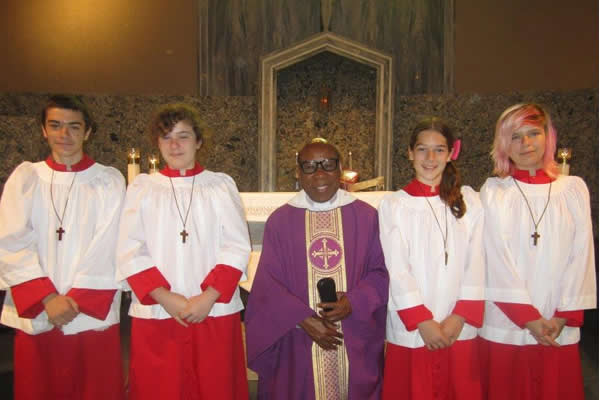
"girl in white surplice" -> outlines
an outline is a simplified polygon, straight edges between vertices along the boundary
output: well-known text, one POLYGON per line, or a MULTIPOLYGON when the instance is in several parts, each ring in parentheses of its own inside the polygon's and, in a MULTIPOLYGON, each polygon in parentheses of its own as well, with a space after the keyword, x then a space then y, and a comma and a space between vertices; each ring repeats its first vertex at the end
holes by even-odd
POLYGON ((390 299, 388 305, 387 328, 386 334, 388 343, 385 363, 383 399, 412 399, 416 400, 440 398, 481 399, 477 337, 477 328, 481 326, 483 318, 484 257, 481 240, 483 225, 483 210, 477 193, 468 186, 461 186, 458 172, 452 161, 457 157, 461 141, 455 140, 449 127, 439 118, 432 117, 421 120, 413 131, 408 152, 415 171, 415 178, 401 190, 386 196, 379 207, 381 241, 390 277, 390 299))

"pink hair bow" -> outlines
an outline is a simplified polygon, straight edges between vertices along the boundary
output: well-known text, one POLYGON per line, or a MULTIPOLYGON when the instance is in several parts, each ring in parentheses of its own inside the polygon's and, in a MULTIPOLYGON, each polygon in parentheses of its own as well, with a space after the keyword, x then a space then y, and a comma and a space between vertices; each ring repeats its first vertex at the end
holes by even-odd
POLYGON ((456 139, 453 144, 451 156, 450 157, 452 161, 456 160, 458 157, 460 152, 461 146, 461 141, 460 139, 456 139))

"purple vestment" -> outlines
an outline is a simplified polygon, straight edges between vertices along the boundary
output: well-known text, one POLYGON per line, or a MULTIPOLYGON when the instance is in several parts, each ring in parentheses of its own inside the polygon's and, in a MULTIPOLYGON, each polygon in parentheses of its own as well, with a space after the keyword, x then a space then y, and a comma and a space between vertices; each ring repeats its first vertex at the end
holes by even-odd
MULTIPOLYGON (((315 312, 309 307, 307 284, 307 262, 305 236, 305 209, 284 205, 273 213, 266 223, 261 257, 245 313, 246 335, 249 367, 259 373, 259 399, 309 400, 315 398, 311 354, 312 339, 297 325, 315 312)), ((349 362, 349 400, 380 399, 383 374, 383 354, 389 279, 379 239, 378 219, 376 210, 359 199, 341 208, 343 227, 347 285, 347 295, 352 307, 352 313, 342 321, 344 340, 349 362)))

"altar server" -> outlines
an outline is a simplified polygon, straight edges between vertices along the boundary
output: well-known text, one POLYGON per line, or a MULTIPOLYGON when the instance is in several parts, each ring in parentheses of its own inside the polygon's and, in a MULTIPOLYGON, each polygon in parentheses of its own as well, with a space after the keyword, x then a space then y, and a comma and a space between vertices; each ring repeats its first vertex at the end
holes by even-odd
POLYGON ((480 333, 483 338, 484 363, 487 376, 484 383, 490 399, 526 399, 543 398, 547 400, 566 398, 584 399, 578 344, 584 309, 596 308, 594 253, 588 189, 581 178, 573 176, 559 176, 554 158, 556 135, 550 116, 541 106, 534 104, 517 104, 504 111, 497 122, 492 153, 497 177, 488 178, 480 192, 486 215, 484 239, 487 259, 487 279, 485 321, 480 333))
POLYGON ((339 188, 341 172, 340 154, 336 148, 320 139, 305 146, 298 154, 297 172, 302 190, 285 205, 273 212, 266 223, 261 256, 252 288, 245 317, 249 366, 259 374, 258 399, 306 400, 315 399, 347 399, 364 400, 380 398, 382 379, 385 318, 389 280, 379 240, 377 213, 372 207, 339 188), (317 284, 323 277, 335 280, 338 301, 321 302, 317 284))
POLYGON ((241 302, 238 283, 245 274, 250 252, 249 236, 240 197, 234 182, 228 175, 205 170, 196 160, 196 154, 203 142, 204 129, 197 113, 190 105, 173 104, 161 107, 150 122, 149 131, 153 142, 157 144, 166 165, 158 174, 139 174, 128 189, 121 221, 117 259, 119 280, 126 280, 133 292, 129 313, 132 317, 130 376, 130 399, 248 399, 248 390, 240 318, 241 302))
POLYGON ((14 399, 122 399, 124 392, 121 368, 119 322, 120 293, 115 278, 115 251, 118 222, 125 191, 124 178, 116 169, 98 164, 83 152, 83 144, 94 131, 94 122, 86 106, 79 98, 70 96, 52 96, 41 112, 42 134, 49 144, 51 155, 44 161, 35 163, 25 162, 19 165, 7 180, 0 202, 0 289, 8 289, 1 318, 3 324, 16 328, 14 347, 14 399))
POLYGON ((477 340, 477 328, 482 325, 484 302, 484 255, 482 247, 483 211, 478 194, 468 186, 461 186, 459 173, 452 162, 458 155, 461 141, 455 140, 449 127, 440 118, 430 117, 420 121, 412 132, 408 152, 415 171, 415 178, 403 189, 384 197, 379 208, 381 240, 390 277, 390 299, 388 306, 386 335, 388 343, 386 354, 383 399, 481 399, 481 392, 477 340))

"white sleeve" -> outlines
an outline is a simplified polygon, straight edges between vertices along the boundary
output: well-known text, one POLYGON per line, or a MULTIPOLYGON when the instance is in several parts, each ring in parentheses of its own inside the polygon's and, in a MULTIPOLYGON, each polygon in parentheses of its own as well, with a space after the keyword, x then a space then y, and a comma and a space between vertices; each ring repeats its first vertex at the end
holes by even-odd
POLYGON ((244 211, 239 193, 233 179, 224 174, 218 174, 224 177, 224 189, 220 194, 218 208, 221 215, 220 219, 222 222, 220 228, 221 244, 216 256, 216 263, 230 266, 242 271, 242 281, 247 279, 246 272, 251 250, 247 223, 245 218, 244 211))
POLYGON ((482 240, 484 221, 484 214, 479 195, 470 188, 463 193, 467 207, 467 214, 462 218, 469 218, 470 227, 469 232, 468 245, 466 253, 466 263, 458 300, 484 300, 485 272, 485 253, 482 240))
POLYGON ((483 236, 487 268, 486 281, 486 300, 492 301, 523 304, 532 304, 531 297, 524 280, 520 275, 508 246, 510 238, 506 237, 504 224, 510 219, 510 210, 506 209, 502 198, 502 190, 498 190, 497 184, 492 183, 493 178, 489 178, 481 189, 480 194, 485 214, 484 231, 483 236))
POLYGON ((118 289, 119 287, 115 279, 115 254, 120 215, 125 193, 125 181, 120 172, 113 168, 109 168, 99 177, 100 181, 94 193, 101 210, 97 214, 101 216, 96 222, 92 240, 89 244, 85 253, 81 259, 73 284, 73 288, 102 289, 118 289))
POLYGON ((31 218, 33 200, 38 182, 32 163, 24 162, 17 167, 7 180, 0 203, 0 289, 5 289, 33 279, 47 276, 40 265, 37 248, 36 235, 33 229, 31 218))
POLYGON ((147 176, 143 175, 139 175, 127 189, 124 203, 119 224, 117 249, 116 256, 116 277, 117 281, 124 281, 129 277, 152 267, 154 263, 147 246, 145 235, 145 230, 142 215, 142 209, 147 198, 147 176))
POLYGON ((558 307, 559 311, 590 309, 596 307, 596 286, 594 250, 589 192, 582 179, 575 177, 575 188, 572 192, 573 196, 567 204, 574 220, 575 234, 569 257, 568 266, 560 281, 560 302, 558 307))
POLYGON ((411 272, 411 267, 408 262, 409 258, 409 247, 407 241, 402 235, 402 231, 399 225, 399 216, 396 209, 397 204, 391 196, 392 194, 383 199, 379 206, 378 212, 380 229, 380 240, 384 254, 386 266, 389 272, 390 284, 390 292, 388 304, 388 309, 392 311, 402 310, 424 304, 424 301, 419 289, 417 282, 411 272))

